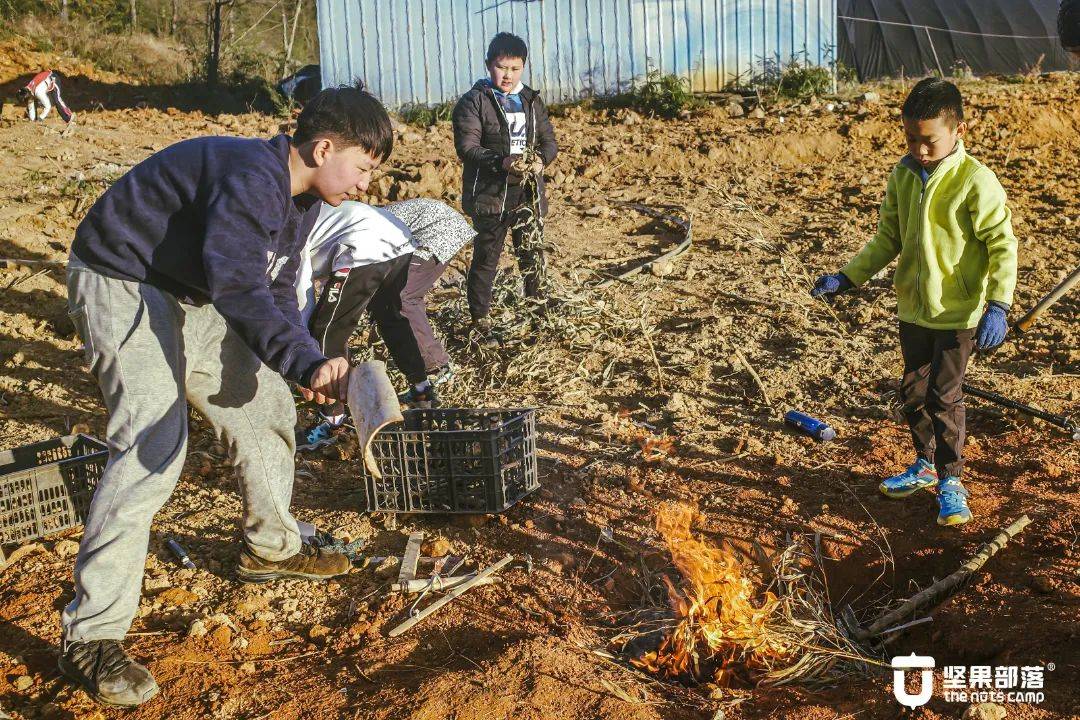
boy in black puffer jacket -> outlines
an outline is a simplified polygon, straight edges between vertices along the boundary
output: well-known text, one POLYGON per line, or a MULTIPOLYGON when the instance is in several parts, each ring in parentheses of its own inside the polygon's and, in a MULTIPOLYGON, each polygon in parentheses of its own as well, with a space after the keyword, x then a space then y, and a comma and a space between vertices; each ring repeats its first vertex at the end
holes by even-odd
MULTIPOLYGON (((489 317, 493 285, 506 233, 519 221, 522 202, 521 177, 515 170, 513 161, 531 147, 539 158, 529 170, 537 175, 541 214, 547 213, 542 172, 554 160, 558 150, 547 109, 538 93, 520 82, 528 51, 523 39, 509 33, 498 33, 489 44, 486 60, 489 77, 480 80, 458 102, 453 113, 453 121, 456 151, 464 164, 462 200, 463 209, 472 219, 477 232, 467 284, 467 292, 474 337, 484 346, 496 345, 489 317)), ((513 237, 527 297, 538 297, 540 293, 538 257, 522 246, 520 234, 514 231, 513 237)))

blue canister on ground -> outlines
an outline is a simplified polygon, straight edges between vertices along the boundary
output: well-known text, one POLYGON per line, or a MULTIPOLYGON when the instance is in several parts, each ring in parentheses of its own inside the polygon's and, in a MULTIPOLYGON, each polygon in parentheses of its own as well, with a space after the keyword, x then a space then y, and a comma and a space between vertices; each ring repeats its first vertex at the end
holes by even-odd
POLYGON ((169 549, 186 568, 194 570, 196 566, 190 558, 184 548, 173 538, 167 538, 166 544, 169 549))
POLYGON ((824 442, 833 440, 836 436, 836 431, 826 423, 822 421, 792 409, 785 414, 784 419, 786 424, 810 436, 816 440, 824 442))

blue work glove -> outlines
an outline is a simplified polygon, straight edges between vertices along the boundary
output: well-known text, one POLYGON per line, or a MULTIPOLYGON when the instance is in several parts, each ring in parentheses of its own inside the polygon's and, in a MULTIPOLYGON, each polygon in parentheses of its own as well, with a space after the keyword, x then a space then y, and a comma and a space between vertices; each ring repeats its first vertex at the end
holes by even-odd
POLYGON ((833 295, 845 292, 853 287, 851 281, 842 273, 836 273, 819 277, 813 289, 811 290, 810 295, 815 298, 824 296, 827 299, 833 295))
POLYGON ((989 301, 976 330, 976 342, 978 349, 983 350, 993 349, 1001 344, 1004 340, 1008 329, 1007 316, 1008 307, 994 301, 989 301))

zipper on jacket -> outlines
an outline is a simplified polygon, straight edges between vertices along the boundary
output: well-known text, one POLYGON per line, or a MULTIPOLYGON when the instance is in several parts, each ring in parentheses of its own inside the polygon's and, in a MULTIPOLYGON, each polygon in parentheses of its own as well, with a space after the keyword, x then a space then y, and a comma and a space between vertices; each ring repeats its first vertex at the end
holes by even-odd
POLYGON ((929 182, 929 175, 924 182, 920 176, 921 189, 919 202, 918 261, 916 272, 915 286, 918 303, 915 315, 915 319, 917 320, 925 303, 922 296, 921 279, 921 273, 925 249, 924 232, 924 228, 926 220, 924 216, 924 204, 929 182))
MULTIPOLYGON (((939 178, 943 176, 936 173, 942 172, 941 165, 950 159, 960 146, 958 143, 957 149, 941 160, 932 173, 928 175, 927 180, 923 182, 921 176, 906 163, 902 161, 902 165, 919 179, 921 186, 919 201, 919 224, 917 240, 919 245, 915 279, 916 287, 916 298, 918 302, 914 320, 918 318, 927 303, 923 297, 921 285, 921 272, 926 255, 924 251, 925 245, 925 237, 924 228, 928 223, 928 219, 924 217, 929 187, 935 176, 939 178)), ((918 163, 915 159, 911 158, 912 163, 918 163)))
MULTIPOLYGON (((502 117, 507 130, 509 141, 509 122, 505 112, 498 100, 495 94, 494 88, 489 88, 492 98, 502 117)), ((506 202, 508 191, 508 174, 504 181, 504 187, 501 206, 500 218, 505 215, 506 207, 506 202)), ((508 155, 511 148, 508 141, 508 155)))
MULTIPOLYGON (((530 116, 532 121, 531 125, 533 132, 533 136, 531 139, 533 146, 539 146, 535 139, 536 131, 535 106, 534 104, 530 102, 530 116)), ((527 142, 529 142, 528 133, 527 131, 527 142)))

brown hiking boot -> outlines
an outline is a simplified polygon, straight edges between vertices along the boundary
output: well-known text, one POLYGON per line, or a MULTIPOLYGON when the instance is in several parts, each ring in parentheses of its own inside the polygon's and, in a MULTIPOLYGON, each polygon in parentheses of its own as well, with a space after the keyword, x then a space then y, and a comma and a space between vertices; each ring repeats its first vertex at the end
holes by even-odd
POLYGON ((316 547, 302 542, 299 553, 280 561, 269 561, 258 557, 246 546, 240 554, 237 569, 237 573, 240 579, 246 582, 262 582, 283 578, 303 578, 319 580, 329 578, 347 573, 351 567, 351 561, 343 554, 316 547))
POLYGON ((59 668, 64 675, 82 686, 93 699, 103 704, 120 707, 134 707, 144 703, 156 695, 159 690, 157 683, 148 669, 135 661, 125 653, 120 642, 115 640, 92 640, 67 643, 58 661, 59 668))

